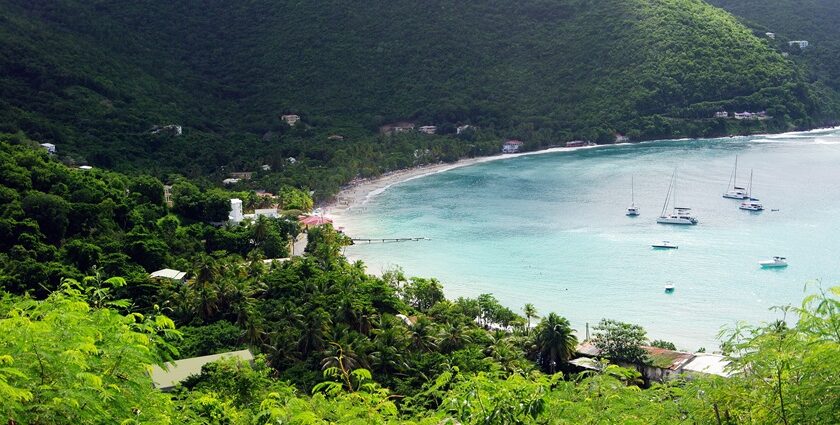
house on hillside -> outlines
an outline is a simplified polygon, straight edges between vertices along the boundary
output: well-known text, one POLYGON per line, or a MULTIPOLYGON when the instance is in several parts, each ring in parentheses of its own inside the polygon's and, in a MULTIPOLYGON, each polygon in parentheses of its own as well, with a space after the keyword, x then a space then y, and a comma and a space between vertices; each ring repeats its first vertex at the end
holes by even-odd
POLYGON ((426 134, 435 134, 437 130, 436 126, 427 125, 429 126, 423 126, 419 127, 419 131, 426 134))
POLYGON ((163 133, 170 134, 176 136, 180 136, 184 133, 181 125, 169 124, 171 125, 159 126, 154 126, 150 132, 152 134, 165 134, 163 133))
POLYGON ((346 138, 344 136, 337 134, 333 134, 329 136, 328 137, 327 139, 331 141, 342 141, 346 138))
POLYGON ((789 46, 794 47, 792 46, 796 46, 800 48, 800 49, 804 49, 808 47, 809 46, 809 42, 805 40, 797 40, 795 41, 789 41, 789 46))
POLYGON ((720 112, 716 112, 714 115, 715 118, 729 118, 729 113, 725 111, 718 111, 720 112))
POLYGON ((55 145, 51 143, 41 143, 40 146, 47 150, 47 152, 51 154, 55 154, 56 152, 56 145, 55 145))
POLYGON ((461 125, 463 126, 458 126, 456 129, 456 134, 461 134, 466 131, 472 129, 476 128, 470 125, 461 125))
POLYGON ((412 132, 415 128, 415 124, 410 122, 397 122, 384 125, 380 127, 380 133, 384 135, 391 135, 401 133, 412 132))
POLYGON ((226 178, 228 179, 223 179, 222 183, 225 185, 232 185, 237 183, 241 180, 237 178, 226 178))
POLYGON ((765 36, 770 39, 775 39, 775 33, 771 32, 767 32, 766 31, 765 36))
POLYGON ((230 205, 231 205, 228 219, 231 223, 236 224, 241 223, 244 219, 242 204, 242 200, 236 198, 230 199, 230 205))
POLYGON ((300 122, 300 116, 295 114, 288 114, 284 115, 281 115, 280 119, 290 126, 293 126, 300 122))
MULTIPOLYGON (((688 377, 699 375, 715 375, 729 378, 733 373, 726 369, 730 362, 723 355, 700 353, 691 353, 665 349, 649 346, 640 347, 646 352, 649 360, 648 364, 636 364, 617 362, 618 365, 635 369, 641 373, 645 380, 649 381, 662 382, 672 379, 678 375, 688 377)), ((589 360, 602 357, 601 352, 591 341, 583 341, 576 350, 579 357, 570 363, 584 369, 592 369, 598 366, 589 360)))
POLYGON ((509 154, 518 152, 523 148, 524 142, 517 140, 507 140, 502 147, 502 153, 509 154))
POLYGON ((242 180, 250 180, 255 172, 249 171, 245 172, 231 172, 229 177, 242 180))
POLYGON ((200 374, 204 365, 226 358, 234 358, 244 362, 252 362, 255 356, 248 350, 241 350, 212 355, 178 360, 166 363, 164 368, 156 365, 152 366, 150 373, 154 387, 162 391, 170 391, 190 376, 200 374))
POLYGON ((149 277, 153 279, 167 279, 182 283, 186 282, 186 272, 184 272, 177 270, 165 268, 165 269, 158 270, 150 274, 149 277))

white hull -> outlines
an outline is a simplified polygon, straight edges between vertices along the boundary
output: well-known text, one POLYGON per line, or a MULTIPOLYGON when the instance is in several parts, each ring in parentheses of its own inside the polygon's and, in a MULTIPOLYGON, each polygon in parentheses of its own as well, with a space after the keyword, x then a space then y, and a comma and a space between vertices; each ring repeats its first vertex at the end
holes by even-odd
POLYGON ((746 194, 742 193, 741 193, 728 192, 722 195, 725 198, 743 200, 743 199, 747 199, 748 196, 746 194))
POLYGON ((765 262, 760 262, 761 267, 766 268, 781 268, 788 267, 788 264, 786 263, 765 262))
POLYGON ((698 223, 696 219, 683 217, 661 217, 657 219, 657 223, 662 224, 687 225, 695 225, 698 223))

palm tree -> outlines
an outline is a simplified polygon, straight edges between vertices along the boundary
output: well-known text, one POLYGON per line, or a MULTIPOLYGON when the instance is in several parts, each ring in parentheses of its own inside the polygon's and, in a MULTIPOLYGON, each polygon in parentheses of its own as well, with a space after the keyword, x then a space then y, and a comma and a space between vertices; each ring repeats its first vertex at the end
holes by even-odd
POLYGON ((552 374, 556 373, 558 365, 568 362, 575 352, 578 341, 571 328, 568 320, 554 313, 550 313, 548 317, 543 319, 536 328, 535 341, 538 352, 538 362, 543 370, 552 374))
POLYGON ((539 317, 536 309, 534 305, 530 303, 526 303, 523 309, 527 322, 526 335, 530 333, 531 325, 531 319, 539 317))

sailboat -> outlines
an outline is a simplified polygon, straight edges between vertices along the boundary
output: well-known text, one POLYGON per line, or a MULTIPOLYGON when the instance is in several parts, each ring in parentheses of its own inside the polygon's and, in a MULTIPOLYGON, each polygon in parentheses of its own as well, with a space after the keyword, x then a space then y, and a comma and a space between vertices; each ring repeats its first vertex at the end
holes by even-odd
POLYGON ((680 207, 674 206, 671 212, 667 214, 668 207, 671 200, 674 200, 674 204, 676 205, 675 199, 676 191, 676 168, 672 176, 672 177, 660 217, 657 219, 657 223, 664 224, 687 225, 694 225, 698 224, 698 220, 690 215, 690 208, 680 207))
POLYGON ((626 213, 627 216, 637 216, 641 213, 640 212, 639 208, 635 205, 634 196, 634 180, 632 176, 631 177, 631 206, 627 208, 626 213))
POLYGON ((745 188, 737 186, 737 168, 738 158, 736 154, 735 161, 735 165, 732 173, 730 176, 730 180, 727 186, 727 192, 722 195, 724 198, 737 199, 744 199, 749 198, 745 188))
POLYGON ((740 204, 739 209, 743 210, 754 211, 761 211, 764 209, 762 204, 756 199, 752 198, 752 184, 753 172, 751 169, 749 188, 747 195, 744 201, 740 204))

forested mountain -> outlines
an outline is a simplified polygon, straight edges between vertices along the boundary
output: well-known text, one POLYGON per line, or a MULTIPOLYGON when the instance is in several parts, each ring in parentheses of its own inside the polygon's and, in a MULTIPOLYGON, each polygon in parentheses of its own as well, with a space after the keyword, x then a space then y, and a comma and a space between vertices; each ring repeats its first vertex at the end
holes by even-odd
MULTIPOLYGON (((359 3, 332 1, 173 2, 157 0, 135 1, 13 0, 0 4, 0 80, 2 131, 23 131, 34 140, 57 143, 70 160, 126 169, 139 168, 158 174, 174 170, 198 176, 220 171, 218 167, 249 168, 290 156, 310 158, 310 169, 345 167, 336 181, 416 163, 416 148, 430 149, 429 162, 491 152, 502 137, 521 137, 531 149, 581 137, 609 143, 617 131, 638 139, 672 136, 693 136, 812 127, 832 118, 797 66, 729 15, 698 0, 609 0, 594 2, 575 0, 528 0, 520 2, 374 1, 359 3), (436 125, 445 134, 459 124, 476 124, 481 132, 471 142, 444 137, 408 140, 396 147, 375 137, 378 126, 398 119, 436 125), (768 110, 773 120, 739 126, 707 118, 719 109, 768 110), (182 138, 148 134, 153 125, 183 124, 182 138), (290 129, 277 118, 286 112, 302 115, 304 125, 290 129), (346 136, 346 143, 327 142, 326 136, 335 133, 346 136)), ((313 176, 299 179, 292 182, 312 186, 313 176)))
MULTIPOLYGON (((721 7, 737 16, 760 36, 768 32, 775 33, 775 39, 769 42, 779 49, 790 54, 793 59, 807 65, 809 80, 818 82, 830 88, 827 92, 836 97, 840 89, 840 24, 840 4, 832 0, 708 0, 711 4, 721 7), (803 40, 810 42, 805 50, 795 46, 789 46, 788 41, 803 40)), ((836 100, 833 107, 837 105, 836 100)))

